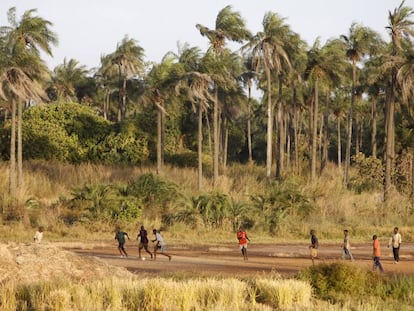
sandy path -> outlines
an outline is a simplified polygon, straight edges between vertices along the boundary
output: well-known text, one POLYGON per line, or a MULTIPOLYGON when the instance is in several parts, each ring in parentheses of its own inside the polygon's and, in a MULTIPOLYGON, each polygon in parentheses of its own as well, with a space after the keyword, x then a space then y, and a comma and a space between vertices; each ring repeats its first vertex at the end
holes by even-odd
MULTIPOLYGON (((110 244, 89 249, 71 248, 68 249, 80 255, 97 257, 111 265, 121 266, 136 274, 145 275, 157 275, 161 276, 172 275, 198 275, 249 276, 262 274, 277 273, 283 276, 290 276, 313 264, 308 255, 307 245, 297 244, 249 244, 249 261, 244 261, 236 245, 210 245, 193 247, 181 246, 169 246, 168 251, 172 256, 172 260, 168 262, 168 258, 159 254, 156 261, 151 261, 148 254, 142 253, 147 257, 145 261, 139 260, 137 248, 131 243, 126 248, 129 258, 121 258, 117 250, 117 245, 110 244)), ((386 273, 398 273, 414 275, 414 244, 404 244, 400 252, 401 260, 399 264, 394 264, 391 250, 383 246, 381 260, 386 273)), ((355 260, 352 264, 369 269, 372 269, 371 244, 359 244, 353 246, 352 250, 355 260)), ((316 264, 322 262, 332 262, 340 260, 341 250, 338 245, 323 245, 319 251, 319 258, 316 264)))

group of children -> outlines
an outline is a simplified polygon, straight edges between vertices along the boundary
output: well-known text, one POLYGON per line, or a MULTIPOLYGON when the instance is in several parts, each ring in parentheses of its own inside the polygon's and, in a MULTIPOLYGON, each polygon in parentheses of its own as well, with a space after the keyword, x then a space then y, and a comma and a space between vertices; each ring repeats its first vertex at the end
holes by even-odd
MULTIPOLYGON (((398 264, 400 259, 399 256, 399 251, 402 240, 399 232, 399 228, 395 227, 392 235, 388 243, 388 247, 392 247, 394 260, 394 264, 398 264)), ((373 268, 374 272, 378 267, 381 272, 384 272, 380 259, 381 256, 380 245, 377 235, 373 235, 373 262, 374 260, 373 268)), ((241 227, 237 233, 237 238, 239 242, 239 246, 243 256, 244 260, 248 260, 247 253, 247 244, 250 240, 247 235, 248 234, 241 227)), ((342 247, 342 254, 341 258, 344 260, 348 258, 352 261, 354 261, 350 246, 349 233, 346 228, 344 231, 344 239, 342 247)), ((311 239, 311 243, 309 246, 311 259, 313 264, 315 259, 317 258, 319 243, 314 229, 310 230, 311 239)))
MULTIPOLYGON (((398 264, 400 259, 399 254, 400 246, 402 241, 401 236, 399 232, 399 228, 395 227, 392 235, 388 243, 388 248, 392 247, 394 262, 396 264, 398 264)), ((377 235, 373 235, 372 239, 373 241, 373 269, 374 271, 378 268, 382 273, 384 270, 380 260, 381 255, 380 244, 377 235)), ((349 233, 346 228, 344 231, 344 240, 342 248, 342 259, 344 260, 348 258, 352 261, 354 260, 350 247, 349 237, 349 233)), ((311 243, 310 248, 315 251, 311 251, 312 263, 317 255, 318 241, 315 235, 315 231, 311 229, 311 243)))
MULTIPOLYGON (((143 248, 150 256, 151 260, 156 260, 157 252, 167 257, 171 261, 172 256, 166 253, 166 244, 163 238, 158 230, 153 229, 154 239, 150 241, 156 244, 154 244, 153 254, 149 249, 149 242, 147 230, 142 225, 137 235, 137 241, 139 238, 138 250, 140 260, 145 260, 146 259, 140 255, 143 248)), ((126 238, 130 239, 127 233, 117 228, 114 239, 118 241, 118 249, 122 257, 128 257, 125 247, 126 238)))
MULTIPOLYGON (((149 249, 149 242, 147 230, 142 225, 137 235, 137 239, 139 239, 138 250, 139 256, 142 260, 146 259, 140 255, 143 248, 150 256, 151 260, 156 260, 157 252, 167 257, 171 261, 172 256, 166 253, 166 243, 158 230, 153 229, 154 239, 150 241, 154 243, 153 254, 149 249)), ((399 228, 395 227, 392 235, 387 246, 392 248, 395 265, 400 262, 399 251, 402 240, 399 232, 399 228)), ((379 269, 382 273, 384 271, 380 259, 381 255, 380 244, 377 235, 373 235, 373 270, 379 269)), ((244 260, 248 260, 247 251, 247 245, 250 240, 245 231, 241 226, 237 234, 237 238, 242 255, 244 260)), ((118 241, 118 249, 122 257, 128 257, 125 247, 126 238, 130 239, 127 233, 117 228, 114 239, 118 241)), ((352 261, 354 261, 350 246, 349 233, 346 228, 344 231, 344 239, 342 247, 342 254, 341 258, 344 260, 348 258, 352 261)), ((309 246, 311 259, 313 264, 317 256, 319 245, 318 239, 314 229, 310 230, 311 239, 311 243, 309 246)), ((43 238, 44 227, 39 227, 34 236, 34 243, 40 243, 43 238)))

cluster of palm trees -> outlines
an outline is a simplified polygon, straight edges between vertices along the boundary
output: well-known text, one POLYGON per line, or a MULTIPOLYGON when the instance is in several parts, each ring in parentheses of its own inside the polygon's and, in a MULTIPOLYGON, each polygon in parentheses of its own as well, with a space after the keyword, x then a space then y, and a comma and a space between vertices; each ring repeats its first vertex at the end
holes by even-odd
MULTIPOLYGON (((50 30, 51 22, 33 15, 37 10, 26 11, 18 23, 13 8, 8 13, 10 26, 1 27, 0 48, 0 97, 11 112, 10 186, 11 197, 15 197, 16 185, 21 185, 21 113, 26 101, 72 101, 97 106, 103 117, 116 122, 122 122, 144 106, 154 105, 157 115, 157 172, 162 173, 167 118, 180 103, 190 103, 197 115, 198 184, 201 189, 203 172, 202 162, 203 148, 208 148, 213 160, 213 184, 217 185, 221 168, 226 166, 230 124, 242 114, 246 120, 246 137, 249 161, 254 161, 252 124, 254 120, 266 124, 266 179, 271 180, 273 175, 279 180, 288 170, 298 173, 302 172, 303 157, 309 160, 309 175, 312 180, 326 168, 330 147, 332 119, 336 118, 337 160, 339 167, 344 158, 344 185, 348 184, 351 155, 361 151, 373 157, 378 157, 377 122, 383 125, 385 147, 382 151, 385 167, 384 193, 386 199, 391 185, 396 146, 394 117, 397 107, 411 113, 410 105, 414 88, 414 60, 412 10, 403 3, 388 14, 390 40, 388 44, 373 30, 360 24, 351 24, 348 34, 327 41, 324 45, 318 40, 310 47, 293 31, 284 18, 273 12, 265 13, 261 31, 251 34, 240 14, 228 5, 218 13, 214 28, 196 24, 201 35, 209 40, 210 46, 206 51, 186 45, 179 46, 178 53, 168 52, 160 63, 144 62, 144 49, 133 39, 125 37, 111 54, 101 56, 101 67, 88 70, 74 60, 65 61, 50 73, 41 58, 39 50, 51 54, 51 46, 57 43, 57 36, 50 30), (263 91, 263 106, 250 96, 253 85, 263 91), (364 147, 363 138, 364 121, 371 132, 370 147, 364 147), (240 49, 233 51, 227 46, 230 41, 240 44, 240 49), (342 156, 341 137, 345 131, 345 157, 342 156), (16 150, 19 165, 17 183, 15 176, 16 150), (382 105, 384 115, 378 114, 377 105, 382 105), (345 117, 347 122, 344 131, 341 126, 345 117), (16 149, 16 115, 18 144, 16 149), (277 169, 272 173, 273 164, 277 169)), ((409 113, 400 115, 410 124, 414 123, 409 113)), ((406 149, 414 150, 414 144, 405 142, 406 149)))

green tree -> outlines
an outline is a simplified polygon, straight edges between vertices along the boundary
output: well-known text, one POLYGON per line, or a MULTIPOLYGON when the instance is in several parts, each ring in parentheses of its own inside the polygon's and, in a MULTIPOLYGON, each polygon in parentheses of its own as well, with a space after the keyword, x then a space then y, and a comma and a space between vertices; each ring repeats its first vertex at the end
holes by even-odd
POLYGON ((244 50, 248 50, 253 60, 254 66, 259 73, 263 69, 266 79, 266 92, 265 92, 267 100, 267 136, 266 159, 266 178, 270 181, 272 162, 272 145, 273 123, 273 113, 272 90, 272 80, 275 75, 277 76, 282 72, 282 63, 290 64, 289 58, 285 48, 284 35, 286 33, 288 26, 284 23, 284 19, 275 13, 269 12, 265 14, 263 21, 263 30, 254 35, 250 40, 243 48, 244 50))
POLYGON ((118 92, 119 100, 118 117, 118 121, 124 120, 126 116, 127 106, 127 81, 136 78, 144 69, 144 49, 137 44, 136 40, 128 38, 126 35, 117 45, 116 51, 110 54, 111 63, 118 68, 119 83, 118 92))
POLYGON ((352 124, 354 116, 353 115, 357 85, 357 64, 360 63, 367 54, 371 55, 374 54, 379 47, 381 40, 379 34, 369 28, 356 23, 353 23, 350 28, 348 36, 342 34, 341 38, 346 46, 346 55, 352 65, 351 101, 348 116, 347 136, 345 161, 344 170, 344 185, 346 186, 348 182, 348 173, 350 164, 352 137, 352 124))
POLYGON ((313 96, 313 104, 310 111, 311 145, 311 167, 310 169, 312 181, 316 176, 317 154, 317 140, 318 130, 319 108, 319 91, 324 89, 328 93, 329 85, 332 81, 339 80, 342 72, 341 62, 341 58, 338 52, 338 45, 329 41, 325 46, 321 47, 319 40, 316 40, 312 48, 308 52, 308 61, 305 78, 310 82, 313 96))
MULTIPOLYGON (((200 24, 196 24, 196 28, 200 31, 201 35, 207 37, 210 43, 210 47, 218 61, 217 63, 220 64, 220 60, 226 44, 226 40, 228 40, 241 43, 250 37, 250 32, 246 29, 245 22, 239 12, 234 12, 231 6, 227 6, 218 13, 214 30, 200 24)), ((213 180, 214 186, 217 186, 219 171, 219 119, 218 86, 215 84, 215 92, 216 100, 214 101, 213 114, 213 173, 213 180)))
POLYGON ((78 99, 76 91, 76 87, 86 80, 88 72, 85 66, 79 64, 77 60, 71 58, 68 62, 65 58, 63 63, 55 67, 52 74, 52 79, 48 91, 49 95, 52 91, 54 99, 60 101, 72 102, 78 99))
MULTIPOLYGON (((387 200, 389 196, 389 192, 392 184, 391 176, 393 164, 393 160, 395 149, 395 124, 394 119, 396 95, 397 91, 397 64, 391 64, 391 74, 389 83, 389 87, 387 91, 386 110, 386 142, 385 165, 384 199, 387 200)), ((402 1, 399 7, 392 12, 390 10, 388 18, 389 24, 386 28, 388 29, 391 39, 391 58, 398 56, 401 52, 404 46, 404 42, 411 39, 414 35, 414 22, 410 19, 414 12, 411 8, 404 6, 405 1, 402 1)))
POLYGON ((194 110, 197 111, 197 138, 198 170, 198 189, 201 191, 202 187, 203 165, 202 161, 203 157, 203 123, 202 119, 203 113, 207 111, 210 105, 214 100, 209 89, 212 82, 210 75, 201 71, 201 58, 199 48, 188 48, 183 51, 179 57, 179 61, 182 65, 184 69, 182 77, 176 87, 177 91, 186 93, 186 95, 192 104, 194 110))
POLYGON ((23 183, 22 154, 22 124, 23 102, 27 100, 34 100, 41 101, 41 99, 46 97, 38 81, 45 77, 49 73, 46 66, 40 57, 40 50, 52 56, 51 46, 58 43, 56 34, 50 30, 52 23, 40 17, 32 15, 37 11, 33 9, 25 12, 18 22, 16 18, 16 10, 14 7, 8 10, 8 21, 11 26, 4 26, 0 27, 0 32, 2 37, 4 56, 1 60, 2 61, 0 82, 1 84, 1 92, 7 100, 11 101, 12 109, 12 118, 10 152, 10 193, 13 200, 16 196, 16 162, 15 155, 16 137, 15 133, 16 129, 16 101, 17 103, 17 185, 20 189, 23 183))

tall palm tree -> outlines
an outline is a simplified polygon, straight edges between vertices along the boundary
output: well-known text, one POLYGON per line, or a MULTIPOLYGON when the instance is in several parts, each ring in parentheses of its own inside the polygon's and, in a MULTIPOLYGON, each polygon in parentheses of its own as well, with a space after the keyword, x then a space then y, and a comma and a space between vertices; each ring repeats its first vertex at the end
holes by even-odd
POLYGON ((352 65, 351 101, 348 117, 347 135, 346 150, 344 170, 344 178, 343 180, 345 187, 348 183, 348 174, 350 163, 351 154, 352 132, 353 112, 355 104, 355 99, 357 84, 357 64, 362 61, 366 54, 374 54, 379 47, 379 43, 381 42, 380 35, 369 28, 356 23, 353 23, 350 28, 348 36, 342 34, 341 38, 346 46, 346 55, 352 65))
POLYGON ((182 76, 176 87, 177 92, 184 92, 192 104, 193 108, 197 113, 197 143, 198 165, 198 189, 201 191, 202 187, 203 167, 202 163, 203 149, 203 120, 202 122, 203 112, 207 112, 207 111, 214 99, 210 91, 210 87, 213 82, 211 76, 207 73, 202 72, 200 50, 197 48, 188 48, 183 50, 179 58, 179 63, 183 65, 184 71, 182 76))
MULTIPOLYGON (((225 6, 218 14, 216 18, 215 28, 211 29, 198 23, 196 27, 200 32, 201 35, 208 38, 210 44, 210 48, 217 59, 219 64, 224 49, 226 45, 226 40, 242 43, 242 42, 250 38, 250 32, 246 29, 245 22, 239 12, 233 11, 231 6, 225 6)), ((213 180, 214 186, 217 186, 219 171, 219 117, 218 88, 215 84, 216 100, 214 101, 213 114, 213 173, 213 180)))
MULTIPOLYGON (((398 69, 396 64, 391 69, 391 75, 389 84, 390 84, 387 96, 386 105, 386 143, 385 166, 384 198, 384 200, 387 200, 389 196, 389 192, 392 184, 391 175, 393 165, 395 128, 394 121, 395 102, 397 83, 397 73, 398 69)), ((392 58, 397 57, 401 52, 404 45, 404 41, 409 40, 414 36, 414 22, 410 19, 414 13, 413 9, 408 7, 404 6, 405 1, 402 1, 399 7, 395 8, 393 12, 390 11, 388 17, 389 25, 386 27, 389 32, 391 39, 391 44, 392 48, 391 55, 392 58)))
POLYGON ((285 43, 283 40, 285 36, 288 26, 284 23, 284 19, 275 13, 269 12, 265 14, 262 22, 263 30, 254 35, 247 44, 243 47, 251 56, 257 72, 259 72, 263 70, 266 78, 267 117, 267 134, 266 169, 266 177, 269 182, 271 176, 272 158, 272 145, 273 123, 272 81, 273 77, 279 75, 282 70, 282 64, 285 63, 290 65, 289 57, 285 49, 285 43))
POLYGON ((5 57, 1 59, 4 62, 1 67, 0 78, 2 93, 12 104, 11 148, 10 153, 10 193, 13 200, 16 196, 16 177, 15 172, 16 168, 15 153, 16 138, 15 133, 16 128, 15 124, 16 102, 17 104, 17 186, 21 187, 23 183, 22 156, 22 121, 23 101, 30 99, 35 100, 40 100, 46 97, 42 89, 37 81, 45 78, 49 73, 47 67, 40 58, 40 50, 52 56, 51 45, 58 44, 57 35, 51 31, 50 27, 52 23, 40 17, 32 15, 37 11, 33 9, 25 12, 18 22, 16 18, 16 10, 14 7, 9 9, 8 14, 8 21, 11 26, 4 26, 0 27, 0 32, 4 46, 5 57))
POLYGON ((107 120, 111 119, 110 112, 111 97, 118 91, 119 87, 118 70, 116 70, 116 66, 114 66, 111 59, 111 55, 102 55, 100 59, 100 67, 96 69, 96 72, 94 76, 95 79, 103 92, 103 105, 102 109, 103 117, 107 120))
POLYGON ((79 64, 77 60, 71 58, 68 62, 65 58, 63 63, 55 67, 53 71, 49 89, 53 91, 56 95, 56 99, 71 102, 77 99, 76 89, 76 85, 80 84, 84 79, 85 81, 88 71, 85 66, 79 64))
POLYGON ((112 53, 110 57, 113 64, 117 66, 118 70, 119 78, 119 98, 118 121, 124 120, 126 116, 127 104, 127 81, 136 77, 141 74, 144 68, 144 49, 140 46, 138 44, 136 40, 129 38, 126 36, 118 43, 115 52, 112 53))
POLYGON ((251 104, 252 98, 251 94, 253 82, 257 77, 255 70, 253 66, 252 57, 247 55, 243 64, 245 69, 240 76, 240 78, 244 86, 247 87, 248 94, 247 101, 247 139, 248 155, 248 159, 249 163, 253 162, 252 145, 251 123, 252 115, 252 106, 251 104))
POLYGON ((310 122, 311 132, 311 179, 313 180, 316 176, 317 152, 317 136, 319 112, 319 92, 321 89, 328 93, 333 82, 339 81, 344 70, 340 54, 340 48, 336 41, 327 42, 327 44, 321 48, 319 40, 316 40, 312 48, 308 52, 308 65, 307 65, 305 78, 310 82, 313 91, 313 104, 311 112, 311 118, 310 122))
POLYGON ((182 74, 182 67, 178 65, 176 56, 171 53, 167 53, 159 64, 154 64, 146 78, 147 86, 146 92, 144 94, 144 100, 151 100, 157 109, 157 174, 162 174, 164 163, 164 153, 165 131, 165 123, 166 109, 165 105, 171 98, 174 93, 174 89, 178 81, 182 74))

